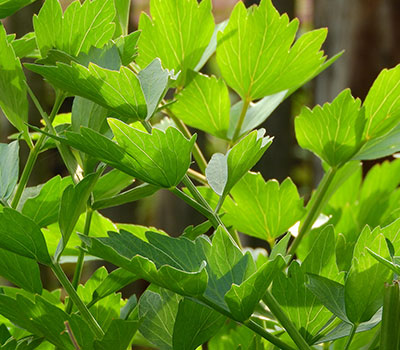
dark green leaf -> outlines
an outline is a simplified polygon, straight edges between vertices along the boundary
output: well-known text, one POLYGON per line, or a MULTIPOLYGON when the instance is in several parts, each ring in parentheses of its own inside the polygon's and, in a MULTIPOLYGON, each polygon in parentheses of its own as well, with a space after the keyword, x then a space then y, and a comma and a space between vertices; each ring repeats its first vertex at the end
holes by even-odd
POLYGON ((225 206, 226 214, 223 219, 229 226, 233 226, 239 231, 265 240, 273 245, 276 238, 283 234, 292 226, 303 217, 305 211, 303 207, 303 201, 299 196, 297 189, 289 177, 281 185, 275 180, 270 180, 266 183, 261 174, 257 173, 247 173, 233 188, 231 191, 235 204, 225 206))
POLYGON ((70 177, 62 178, 60 176, 56 176, 41 186, 40 191, 37 195, 26 200, 22 209, 22 214, 23 214, 31 219, 40 227, 45 227, 57 221, 62 194, 67 186, 71 185, 72 181, 70 177))
POLYGON ((116 39, 115 41, 119 51, 122 64, 122 65, 127 66, 137 57, 138 52, 137 47, 137 43, 140 36, 140 31, 135 31, 137 32, 133 32, 126 36, 122 36, 116 39))
POLYGON ((0 144, 0 199, 7 200, 11 196, 18 181, 19 169, 19 144, 17 140, 9 144, 0 144))
POLYGON ((192 137, 191 140, 187 140, 180 131, 175 128, 171 127, 164 132, 156 129, 150 134, 140 131, 116 119, 108 120, 118 143, 129 155, 136 164, 135 170, 138 178, 148 183, 168 188, 177 186, 182 179, 190 165, 191 157, 191 153, 196 137, 192 137))
POLYGON ((244 99, 253 100, 274 94, 291 88, 303 83, 318 70, 326 60, 320 48, 325 39, 327 31, 325 29, 309 32, 300 37, 292 47, 298 26, 298 20, 289 22, 287 14, 280 16, 269 0, 262 0, 259 6, 248 11, 242 2, 238 3, 232 13, 228 24, 222 33, 218 33, 217 60, 223 76, 227 83, 231 87, 244 99))
POLYGON ((57 62, 57 66, 43 66, 32 64, 25 64, 27 68, 43 76, 54 86, 68 92, 68 93, 86 98, 113 112, 113 114, 125 119, 136 120, 145 119, 147 114, 146 102, 137 76, 129 69, 125 67, 121 67, 120 71, 112 71, 91 63, 88 68, 71 61, 71 65, 57 62), (123 90, 120 89, 121 85, 125 87, 123 90))
POLYGON ((6 18, 7 17, 11 15, 15 12, 28 5, 36 1, 37 0, 1 0, 0 5, 0 19, 6 18))
POLYGON ((40 228, 29 218, 10 208, 4 208, 2 213, 0 213, 0 247, 15 253, 37 261, 46 265, 50 265, 52 262, 47 250, 47 246, 40 228))
POLYGON ((229 118, 230 102, 228 90, 222 79, 218 79, 214 77, 210 77, 194 72, 188 73, 188 84, 176 97, 177 102, 170 107, 171 111, 180 119, 188 125, 207 132, 213 135, 223 139, 227 138, 227 133, 229 125, 229 118))
POLYGON ((111 349, 120 350, 126 350, 130 344, 133 337, 139 326, 139 321, 130 321, 119 319, 114 319, 111 323, 104 336, 102 340, 95 340, 94 345, 94 350, 107 350, 111 349))
POLYGON ((200 60, 211 38, 214 28, 214 22, 211 10, 211 0, 203 0, 199 5, 196 0, 191 0, 182 2, 174 0, 152 0, 150 4, 151 19, 147 14, 143 13, 140 18, 139 24, 139 28, 142 32, 139 41, 139 55, 136 62, 142 67, 146 66, 156 57, 160 58, 165 68, 176 72, 181 71, 178 81, 179 86, 185 84, 187 71, 196 67, 200 60))
POLYGON ((272 138, 265 136, 264 138, 265 130, 261 128, 260 130, 254 131, 242 139, 224 155, 218 153, 214 154, 210 161, 206 170, 207 179, 210 185, 216 193, 223 196, 227 195, 235 184, 257 163, 272 142, 272 138))
POLYGON ((2 24, 0 22, 0 69, 1 73, 0 78, 0 106, 8 120, 21 132, 23 132, 25 138, 28 143, 30 143, 28 132, 28 128, 26 124, 28 117, 28 106, 26 82, 25 76, 19 60, 15 54, 11 44, 8 43, 5 30, 2 24))
POLYGON ((191 300, 184 298, 179 302, 179 306, 174 325, 173 332, 172 342, 174 350, 195 350, 200 345, 207 342, 210 338, 216 334, 222 326, 226 320, 226 317, 211 309, 191 300))
POLYGON ((112 38, 115 30, 115 24, 111 22, 115 19, 114 0, 102 0, 86 1, 81 5, 79 1, 75 1, 69 5, 63 16, 61 5, 57 0, 46 0, 38 15, 34 17, 33 22, 37 41, 42 57, 46 56, 49 49, 55 48, 65 52, 73 56, 77 56, 81 52, 88 52, 92 46, 101 47, 112 38))

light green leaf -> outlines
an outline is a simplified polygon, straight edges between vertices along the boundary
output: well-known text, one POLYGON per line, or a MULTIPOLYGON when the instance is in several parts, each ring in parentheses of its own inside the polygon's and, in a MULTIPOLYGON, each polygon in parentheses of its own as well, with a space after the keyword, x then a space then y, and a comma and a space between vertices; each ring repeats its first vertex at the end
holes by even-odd
POLYGON ((22 8, 36 1, 37 0, 0 0, 0 19, 6 18, 22 8))
POLYGON ((214 310, 185 298, 179 302, 179 306, 174 325, 173 332, 172 342, 174 350, 194 350, 200 345, 207 342, 210 338, 216 334, 225 322, 226 318, 214 310))
POLYGON ((40 277, 40 273, 39 268, 37 263, 31 259, 21 256, 17 254, 4 249, 0 249, 0 275, 9 281, 18 286, 32 293, 42 294, 42 285, 40 277))
POLYGON ((0 22, 0 69, 1 73, 0 78, 0 106, 5 115, 12 124, 21 132, 23 132, 25 140, 30 144, 31 144, 26 123, 28 119, 28 105, 26 83, 25 76, 20 62, 15 54, 11 44, 8 43, 5 30, 2 24, 0 22))
POLYGON ((111 111, 113 114, 125 119, 129 119, 133 121, 138 120, 145 119, 147 114, 147 110, 145 98, 142 91, 139 80, 131 70, 122 66, 120 71, 114 71, 106 69, 91 63, 88 68, 71 61, 71 65, 61 63, 57 63, 57 66, 41 66, 33 64, 25 64, 27 68, 45 77, 52 85, 70 93, 70 94, 80 96, 88 99, 111 111), (124 89, 120 88, 124 85, 124 89))
POLYGON ((20 58, 21 59, 25 57, 34 57, 36 58, 37 47, 35 33, 31 32, 18 39, 11 42, 11 44, 14 50, 16 57, 20 58))
POLYGON ((388 268, 398 275, 400 275, 400 266, 388 260, 377 254, 368 248, 366 248, 369 254, 373 257, 379 262, 388 268))
POLYGON ((326 60, 320 48, 326 37, 327 30, 323 29, 310 32, 302 35, 292 47, 298 27, 298 20, 290 22, 287 15, 280 16, 269 0, 262 0, 259 6, 247 10, 242 2, 238 3, 233 10, 228 24, 222 33, 218 33, 217 60, 223 76, 228 85, 234 89, 243 99, 252 100, 265 97, 300 85, 316 72, 326 60))
POLYGON ((122 35, 127 35, 128 31, 129 19, 130 8, 131 4, 131 0, 114 0, 114 3, 116 11, 116 16, 114 22, 116 23, 115 36, 122 35))
POLYGON ((2 223, 0 226, 0 247, 15 253, 37 261, 45 265, 50 265, 52 262, 47 250, 46 242, 45 242, 44 237, 39 227, 29 218, 10 208, 4 208, 0 216, 0 222, 2 223))
POLYGON ((148 66, 139 72, 138 77, 146 101, 147 107, 147 113, 146 120, 150 119, 156 111, 161 101, 164 97, 167 91, 168 83, 170 78, 174 79, 175 78, 171 72, 166 69, 163 69, 161 63, 160 59, 155 58, 148 66))
POLYGON ((231 225, 241 232, 266 240, 273 245, 275 239, 284 233, 292 226, 303 217, 305 211, 303 205, 303 199, 300 198, 296 187, 289 177, 280 185, 276 180, 265 181, 260 173, 247 173, 233 188, 231 191, 235 204, 225 206, 226 214, 223 219, 229 226, 231 225))
POLYGON ((19 144, 17 140, 9 144, 0 144, 0 199, 7 200, 13 193, 15 187, 18 181, 19 171, 19 144))
POLYGON ((116 16, 113 0, 100 0, 86 1, 81 5, 79 1, 75 1, 70 4, 63 15, 60 3, 56 0, 46 0, 38 15, 35 15, 33 21, 37 41, 42 57, 46 56, 49 49, 58 49, 76 57, 81 52, 88 52, 91 47, 102 47, 112 38, 115 30, 115 24, 112 22, 116 16))
POLYGON ((64 191, 72 182, 71 177, 61 178, 60 176, 56 176, 41 186, 40 191, 37 195, 26 200, 22 209, 22 214, 23 214, 31 219, 40 227, 45 227, 57 221, 58 217, 61 198, 64 191))
POLYGON ((378 76, 370 90, 364 102, 366 123, 366 127, 362 136, 368 141, 372 139, 383 135, 390 131, 399 124, 400 112, 400 64, 394 68, 389 70, 385 69, 378 76))
POLYGON ((385 238, 378 228, 372 231, 367 225, 362 232, 354 248, 354 253, 351 267, 345 282, 345 294, 346 310, 349 320, 355 323, 359 323, 369 321, 376 312, 383 304, 383 297, 384 283, 389 281, 392 274, 391 270, 380 263, 371 256, 366 249, 368 247, 377 254, 387 259, 390 257, 385 238))
POLYGON ((165 350, 173 350, 173 345, 172 340, 174 328, 174 321, 178 313, 179 301, 183 298, 175 294, 161 288, 159 293, 148 290, 141 296, 139 303, 139 316, 141 321, 140 323, 139 330, 149 341, 160 349, 165 350))
POLYGON ((139 28, 142 32, 139 42, 139 55, 137 59, 138 66, 145 67, 156 57, 160 58, 165 68, 176 72, 181 71, 177 84, 181 86, 185 84, 187 76, 187 71, 196 67, 209 43, 214 29, 214 22, 211 10, 211 0, 204 0, 199 4, 194 0, 183 1, 177 0, 151 0, 150 5, 151 19, 147 14, 143 13, 140 18, 139 24, 139 28))
POLYGON ((207 179, 210 185, 216 193, 222 196, 226 196, 237 182, 257 163, 272 142, 272 138, 268 136, 264 137, 265 131, 263 128, 252 132, 250 134, 243 138, 232 148, 228 152, 225 156, 217 153, 213 155, 206 170, 207 179), (220 171, 226 167, 228 170, 228 176, 226 176, 226 171, 220 171))
POLYGON ((239 285, 233 284, 230 290, 225 294, 225 300, 232 314, 236 320, 244 321, 248 319, 254 311, 260 300, 261 300, 275 276, 285 265, 285 262, 281 256, 279 256, 272 261, 268 261, 261 266, 258 270, 242 283, 239 285))
POLYGON ((140 36, 141 32, 137 31, 135 31, 126 36, 122 36, 116 39, 115 42, 117 46, 119 51, 122 64, 122 65, 127 66, 136 58, 138 53, 137 44, 138 40, 140 36))
POLYGON ((96 210, 114 207, 117 206, 139 200, 150 196, 157 192, 160 188, 160 187, 145 183, 133 188, 127 191, 111 197, 97 200, 93 203, 92 208, 96 210))
POLYGON ((93 196, 95 201, 98 200, 107 198, 112 197, 118 194, 122 190, 127 187, 133 184, 135 180, 130 176, 118 170, 114 169, 99 178, 95 185, 93 189, 93 196))
POLYGON ((58 260, 67 244, 69 239, 80 216, 86 209, 87 202, 95 184, 99 176, 98 174, 89 174, 75 186, 71 185, 66 188, 63 193, 61 199, 58 222, 62 236, 55 255, 56 260, 58 260))
POLYGON ((176 186, 182 179, 190 165, 191 157, 191 152, 196 138, 195 136, 188 140, 184 137, 180 131, 175 128, 171 127, 164 132, 156 129, 150 134, 140 131, 116 119, 109 119, 110 126, 118 143, 129 155, 134 163, 136 164, 135 169, 138 178, 148 183, 168 188, 176 186))
POLYGON ((111 323, 104 336, 101 340, 94 340, 94 350, 107 350, 111 349, 118 350, 126 350, 130 344, 133 337, 137 330, 139 326, 139 321, 130 321, 119 319, 114 319, 111 323))
POLYGON ((222 79, 218 79, 212 76, 210 77, 199 73, 191 72, 188 75, 188 84, 176 97, 177 102, 173 104, 170 108, 174 115, 180 119, 188 125, 204 131, 223 139, 227 138, 227 133, 229 126, 230 101, 228 89, 222 79))
POLYGON ((365 124, 363 110, 360 110, 361 100, 352 98, 350 90, 345 90, 330 104, 326 104, 322 107, 318 106, 311 110, 305 107, 295 121, 296 137, 301 147, 310 150, 326 162, 333 167, 339 166, 350 160, 362 145, 362 133, 365 124))

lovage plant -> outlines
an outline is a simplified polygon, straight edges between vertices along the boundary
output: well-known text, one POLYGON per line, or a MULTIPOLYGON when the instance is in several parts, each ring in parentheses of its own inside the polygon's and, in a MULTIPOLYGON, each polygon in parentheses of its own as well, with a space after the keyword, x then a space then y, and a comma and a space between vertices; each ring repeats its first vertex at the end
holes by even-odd
MULTIPOLYGON (((320 49, 328 33, 324 28, 297 36, 298 22, 278 13, 270 0, 248 9, 239 1, 228 20, 215 26, 210 0, 151 0, 150 15, 141 14, 138 32, 127 33, 130 0, 97 0, 75 1, 63 12, 58 0, 46 0, 33 21, 34 31, 18 39, 0 26, 0 108, 18 132, 8 144, 0 144, 0 275, 14 285, 0 288, 0 343, 2 349, 119 350, 146 348, 185 350, 201 349, 205 343, 210 350, 301 349, 398 349, 400 296, 398 283, 400 239, 400 160, 375 165, 363 179, 361 161, 389 156, 400 150, 400 66, 381 72, 363 102, 353 97, 347 89, 330 103, 310 109, 304 108, 294 121, 298 145, 314 153, 322 162, 326 173, 306 205, 290 177, 281 183, 251 171, 274 140, 258 128, 285 99, 332 64, 340 55, 327 59, 320 49), (204 216, 204 223, 170 235, 154 228, 112 222, 98 211, 149 197, 160 190, 168 190, 204 216), (56 147, 70 176, 56 176, 34 188, 26 187, 39 154, 56 147), (24 68, 41 76, 55 89, 55 104, 48 115, 26 81, 24 68), (210 134, 226 143, 227 151, 205 159, 192 129, 210 134), (80 284, 83 267, 90 258, 112 263, 118 268, 109 273, 104 267, 97 270, 84 285, 80 284), (68 296, 61 298, 61 290, 44 290, 38 265, 49 267, 68 296), (142 278, 150 283, 144 294, 122 299, 120 289, 142 278), (243 248, 238 232, 265 240, 271 249, 267 251, 243 248), (28 95, 44 120, 42 129, 28 124, 28 95), (215 52, 221 77, 207 76, 199 72, 215 52), (29 148, 29 157, 19 174, 19 147, 24 142, 29 148), (68 260, 77 263, 71 282, 61 265, 68 260), (69 97, 74 97, 71 113, 59 114, 60 105, 69 97)), ((1 0, 0 19, 9 16, 33 0, 1 0)))

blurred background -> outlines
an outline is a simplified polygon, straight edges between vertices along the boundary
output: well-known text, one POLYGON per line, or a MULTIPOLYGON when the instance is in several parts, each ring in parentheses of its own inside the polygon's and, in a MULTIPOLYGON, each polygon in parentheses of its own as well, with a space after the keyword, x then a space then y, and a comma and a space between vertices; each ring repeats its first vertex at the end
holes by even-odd
MULTIPOLYGON (((300 193, 307 199, 322 175, 321 166, 310 153, 299 148, 294 137, 293 120, 303 105, 312 106, 330 101, 342 90, 349 87, 354 96, 364 99, 369 88, 381 69, 393 67, 400 62, 400 0, 274 0, 274 4, 281 13, 286 12, 290 18, 299 17, 302 32, 315 28, 328 27, 329 31, 328 38, 324 46, 325 53, 330 57, 345 49, 344 55, 331 67, 316 79, 300 90, 276 110, 264 124, 268 134, 275 137, 273 144, 256 167, 263 175, 265 179, 275 178, 281 181, 289 175, 299 188, 300 193)), ((160 191, 153 198, 140 202, 104 211, 103 214, 115 221, 140 224, 160 228, 173 235, 179 235, 187 225, 198 223, 205 220, 184 203, 177 200, 167 191, 160 191)), ((49 151, 41 155, 36 165, 29 184, 31 186, 43 183, 57 174, 68 175, 56 151, 49 151)), ((42 1, 37 1, 4 21, 8 33, 16 33, 19 38, 32 30, 32 14, 39 11, 42 1)), ((44 83, 41 77, 30 72, 26 71, 29 83, 48 112, 53 104, 54 94, 50 86, 44 83)), ((227 19, 237 0, 213 0, 214 13, 217 23, 227 19)), ((149 0, 132 0, 132 9, 130 21, 130 31, 136 30, 141 11, 149 12, 149 0)), ((214 139, 209 139, 200 134, 200 142, 208 158, 215 152, 221 150, 222 145, 214 139)), ((0 118, 0 142, 8 142, 6 137, 15 131, 5 118, 0 118)), ((218 75, 218 70, 214 56, 204 69, 205 73, 218 75)), ((40 125, 40 117, 33 106, 30 110, 30 124, 40 125)), ((62 106, 62 112, 69 112, 73 101, 69 100, 62 106)), ((21 163, 25 164, 27 149, 21 148, 21 163)), ((247 245, 264 246, 262 241, 247 241, 247 245)), ((59 0, 65 8, 72 0, 59 0)), ((259 1, 244 1, 249 6, 259 1)))

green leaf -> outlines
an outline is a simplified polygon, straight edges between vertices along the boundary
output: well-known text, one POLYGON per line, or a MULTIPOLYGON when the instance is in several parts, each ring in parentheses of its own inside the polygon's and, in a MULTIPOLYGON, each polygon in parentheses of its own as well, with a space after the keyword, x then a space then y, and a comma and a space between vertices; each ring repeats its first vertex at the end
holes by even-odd
POLYGON ((298 26, 298 20, 289 22, 287 14, 280 16, 269 0, 262 0, 259 6, 247 10, 242 2, 238 3, 233 10, 228 24, 222 33, 218 33, 217 59, 222 75, 229 86, 233 88, 243 99, 252 100, 265 97, 300 85, 316 72, 326 60, 320 48, 326 37, 327 30, 323 29, 310 32, 302 35, 292 47, 298 26))
POLYGON ((13 125, 21 132, 23 132, 25 140, 30 144, 31 144, 28 133, 28 128, 26 124, 28 117, 28 106, 26 82, 25 76, 20 62, 15 54, 11 44, 8 43, 5 30, 2 24, 0 24, 0 69, 1 73, 0 78, 0 106, 5 115, 12 125, 13 125))
POLYGON ((285 265, 285 260, 280 256, 271 261, 268 261, 261 266, 258 270, 242 283, 239 285, 233 284, 230 290, 225 294, 225 300, 232 314, 236 320, 244 321, 248 319, 254 311, 260 300, 261 300, 275 276, 285 265))
POLYGON ((130 272, 120 268, 113 271, 109 274, 107 276, 97 287, 94 291, 92 295, 92 303, 101 299, 109 295, 118 291, 129 284, 137 280, 137 276, 130 272))
POLYGON ((13 193, 15 187, 18 181, 19 169, 19 144, 17 140, 9 144, 0 144, 0 199, 7 200, 13 193))
POLYGON ((115 24, 112 22, 116 16, 113 0, 100 0, 86 1, 81 5, 79 1, 75 1, 70 4, 63 15, 61 6, 58 0, 46 0, 38 15, 35 15, 33 21, 37 41, 42 57, 46 57, 48 50, 54 48, 65 52, 73 56, 77 56, 81 52, 87 53, 92 46, 97 47, 102 47, 112 38, 115 30, 115 24))
POLYGON ((168 83, 170 78, 174 79, 173 73, 172 73, 166 69, 163 69, 159 58, 155 58, 148 66, 139 72, 138 77, 146 101, 147 107, 147 113, 146 120, 150 119, 156 111, 161 101, 164 97, 167 91, 168 83))
POLYGON ((188 125, 204 131, 220 138, 226 139, 229 126, 229 118, 230 102, 228 89, 222 79, 218 79, 212 76, 210 77, 199 73, 191 72, 188 75, 188 84, 176 97, 177 102, 173 104, 170 108, 174 115, 188 125))
POLYGON ((362 232, 354 248, 354 253, 352 262, 352 266, 347 276, 345 284, 345 292, 346 310, 349 320, 354 323, 358 323, 369 321, 376 312, 383 304, 383 297, 384 283, 389 281, 391 276, 391 271, 372 257, 365 248, 369 248, 377 254, 388 259, 390 257, 385 238, 378 228, 372 231, 367 225, 362 232))
POLYGON ((373 257, 379 262, 391 270, 398 275, 400 275, 400 266, 386 259, 375 253, 371 250, 368 248, 366 248, 369 254, 373 257))
POLYGON ((272 138, 268 137, 269 136, 264 137, 265 131, 263 128, 252 132, 248 135, 240 140, 234 147, 230 149, 226 155, 224 155, 217 153, 213 155, 206 169, 206 173, 207 179, 212 189, 220 196, 226 196, 237 182, 257 163, 272 142, 272 138))
POLYGON ((55 176, 43 185, 40 185, 40 191, 36 196, 28 198, 25 202, 22 209, 22 214, 23 214, 31 219, 40 227, 45 227, 57 221, 58 217, 61 198, 64 191, 72 182, 71 177, 62 178, 59 176, 55 176))
POLYGON ((178 311, 175 320, 173 331, 172 343, 174 350, 194 350, 200 345, 207 342, 211 337, 215 335, 226 321, 226 317, 223 316, 216 311, 188 299, 184 298, 179 303, 178 311))
POLYGON ((159 294, 148 289, 141 297, 139 303, 139 311, 140 321, 139 331, 153 344, 159 348, 165 350, 173 350, 172 338, 174 329, 174 321, 178 312, 179 302, 182 297, 163 289, 160 289, 159 294))
POLYGON ((400 290, 398 281, 396 281, 391 285, 385 285, 384 298, 384 302, 382 319, 382 323, 380 343, 380 349, 399 349, 400 343, 400 334, 396 331, 400 325, 399 308, 400 310, 400 290))
POLYGON ((138 178, 148 183, 168 188, 177 186, 182 179, 190 165, 191 157, 191 152, 196 138, 195 136, 188 140, 184 137, 180 131, 175 128, 171 127, 164 132, 156 129, 150 134, 140 131, 116 119, 109 119, 110 126, 118 143, 129 155, 136 165, 135 169, 138 178), (179 155, 176 151, 179 150, 179 155))
POLYGON ((102 340, 95 340, 94 345, 94 350, 107 350, 111 349, 120 350, 126 350, 130 344, 133 337, 137 330, 139 326, 139 321, 129 321, 120 319, 116 319, 111 322, 110 326, 107 330, 102 340))
POLYGON ((0 3, 0 19, 6 18, 22 8, 36 1, 37 0, 1 0, 0 3))
POLYGON ((134 32, 133 32, 128 35, 119 37, 115 41, 119 51, 122 64, 122 65, 127 66, 137 57, 138 52, 137 47, 137 43, 141 33, 142 32, 136 31, 134 32))
POLYGON ((40 277, 40 273, 39 268, 37 263, 31 259, 24 257, 12 252, 0 248, 0 275, 9 281, 18 286, 32 293, 42 294, 42 283, 40 277))
POLYGON ((0 226, 0 247, 15 253, 37 261, 45 265, 50 265, 52 262, 47 250, 46 242, 45 242, 44 237, 39 227, 29 218, 10 208, 4 208, 2 213, 0 213, 0 222, 2 223, 0 226))
POLYGON ((127 35, 128 31, 129 19, 130 8, 131 4, 131 0, 114 0, 114 3, 116 11, 116 16, 114 22, 116 23, 115 36, 122 35, 127 35))
POLYGON ((147 197, 152 195, 157 192, 160 188, 157 186, 145 183, 120 194, 111 197, 98 200, 93 203, 92 208, 96 210, 114 207, 117 206, 139 200, 147 197))
POLYGON ((177 84, 181 86, 185 84, 187 77, 187 71, 196 67, 209 43, 214 29, 214 20, 211 11, 211 0, 203 0, 199 5, 196 0, 183 1, 171 0, 151 0, 150 5, 151 19, 147 14, 143 13, 140 18, 139 24, 139 28, 142 32, 139 41, 139 55, 137 59, 138 66, 145 67, 156 57, 160 58, 165 68, 176 72, 181 71, 177 84))
POLYGON ((24 64, 27 68, 41 75, 54 86, 73 95, 81 96, 90 100, 109 110, 115 115, 125 119, 129 119, 133 121, 145 119, 147 114, 147 110, 145 98, 142 91, 139 80, 131 70, 125 67, 121 67, 120 71, 109 70, 92 63, 90 63, 88 68, 71 61, 71 65, 57 62, 57 66, 43 66, 32 64, 24 64), (126 87, 121 90, 121 86, 126 87))
POLYGON ((15 324, 38 336, 44 337, 53 344, 62 349, 73 350, 74 348, 70 340, 68 335, 64 332, 65 328, 64 322, 68 320, 68 315, 62 310, 50 303, 40 296, 36 296, 31 300, 21 295, 16 295, 16 299, 5 295, 0 295, 0 313, 15 324))
POLYGON ((378 76, 370 90, 364 102, 366 123, 366 127, 363 134, 364 138, 368 141, 369 140, 383 135, 390 131, 399 124, 400 112, 400 101, 399 97, 400 93, 400 64, 394 68, 389 70, 385 69, 378 76))
POLYGON ((59 213, 59 225, 62 236, 55 255, 56 260, 58 260, 63 251, 66 246, 80 215, 86 210, 87 202, 95 184, 99 176, 98 174, 89 174, 75 186, 71 185, 66 188, 62 194, 59 213))
POLYGON ((361 100, 352 98, 350 90, 345 90, 330 104, 326 104, 322 107, 318 106, 311 110, 305 107, 295 121, 296 137, 301 147, 310 150, 326 162, 333 167, 339 166, 351 159, 361 146, 363 141, 363 137, 362 133, 365 123, 363 110, 360 110, 361 100))
POLYGON ((127 187, 133 184, 135 180, 130 176, 118 170, 113 169, 98 179, 93 190, 93 196, 95 200, 106 199, 104 198, 112 197, 118 194, 122 190, 127 187))
POLYGON ((224 222, 235 227, 239 231, 267 241, 272 244, 276 238, 284 233, 298 221, 303 217, 305 211, 303 205, 303 199, 300 198, 296 187, 290 178, 283 181, 281 185, 275 180, 265 181, 260 173, 247 173, 233 188, 231 191, 235 204, 225 206, 226 214, 224 217, 224 222))
POLYGON ((31 32, 26 34, 22 37, 18 39, 11 42, 13 48, 16 56, 17 57, 21 59, 25 57, 36 57, 37 47, 35 33, 31 32))

